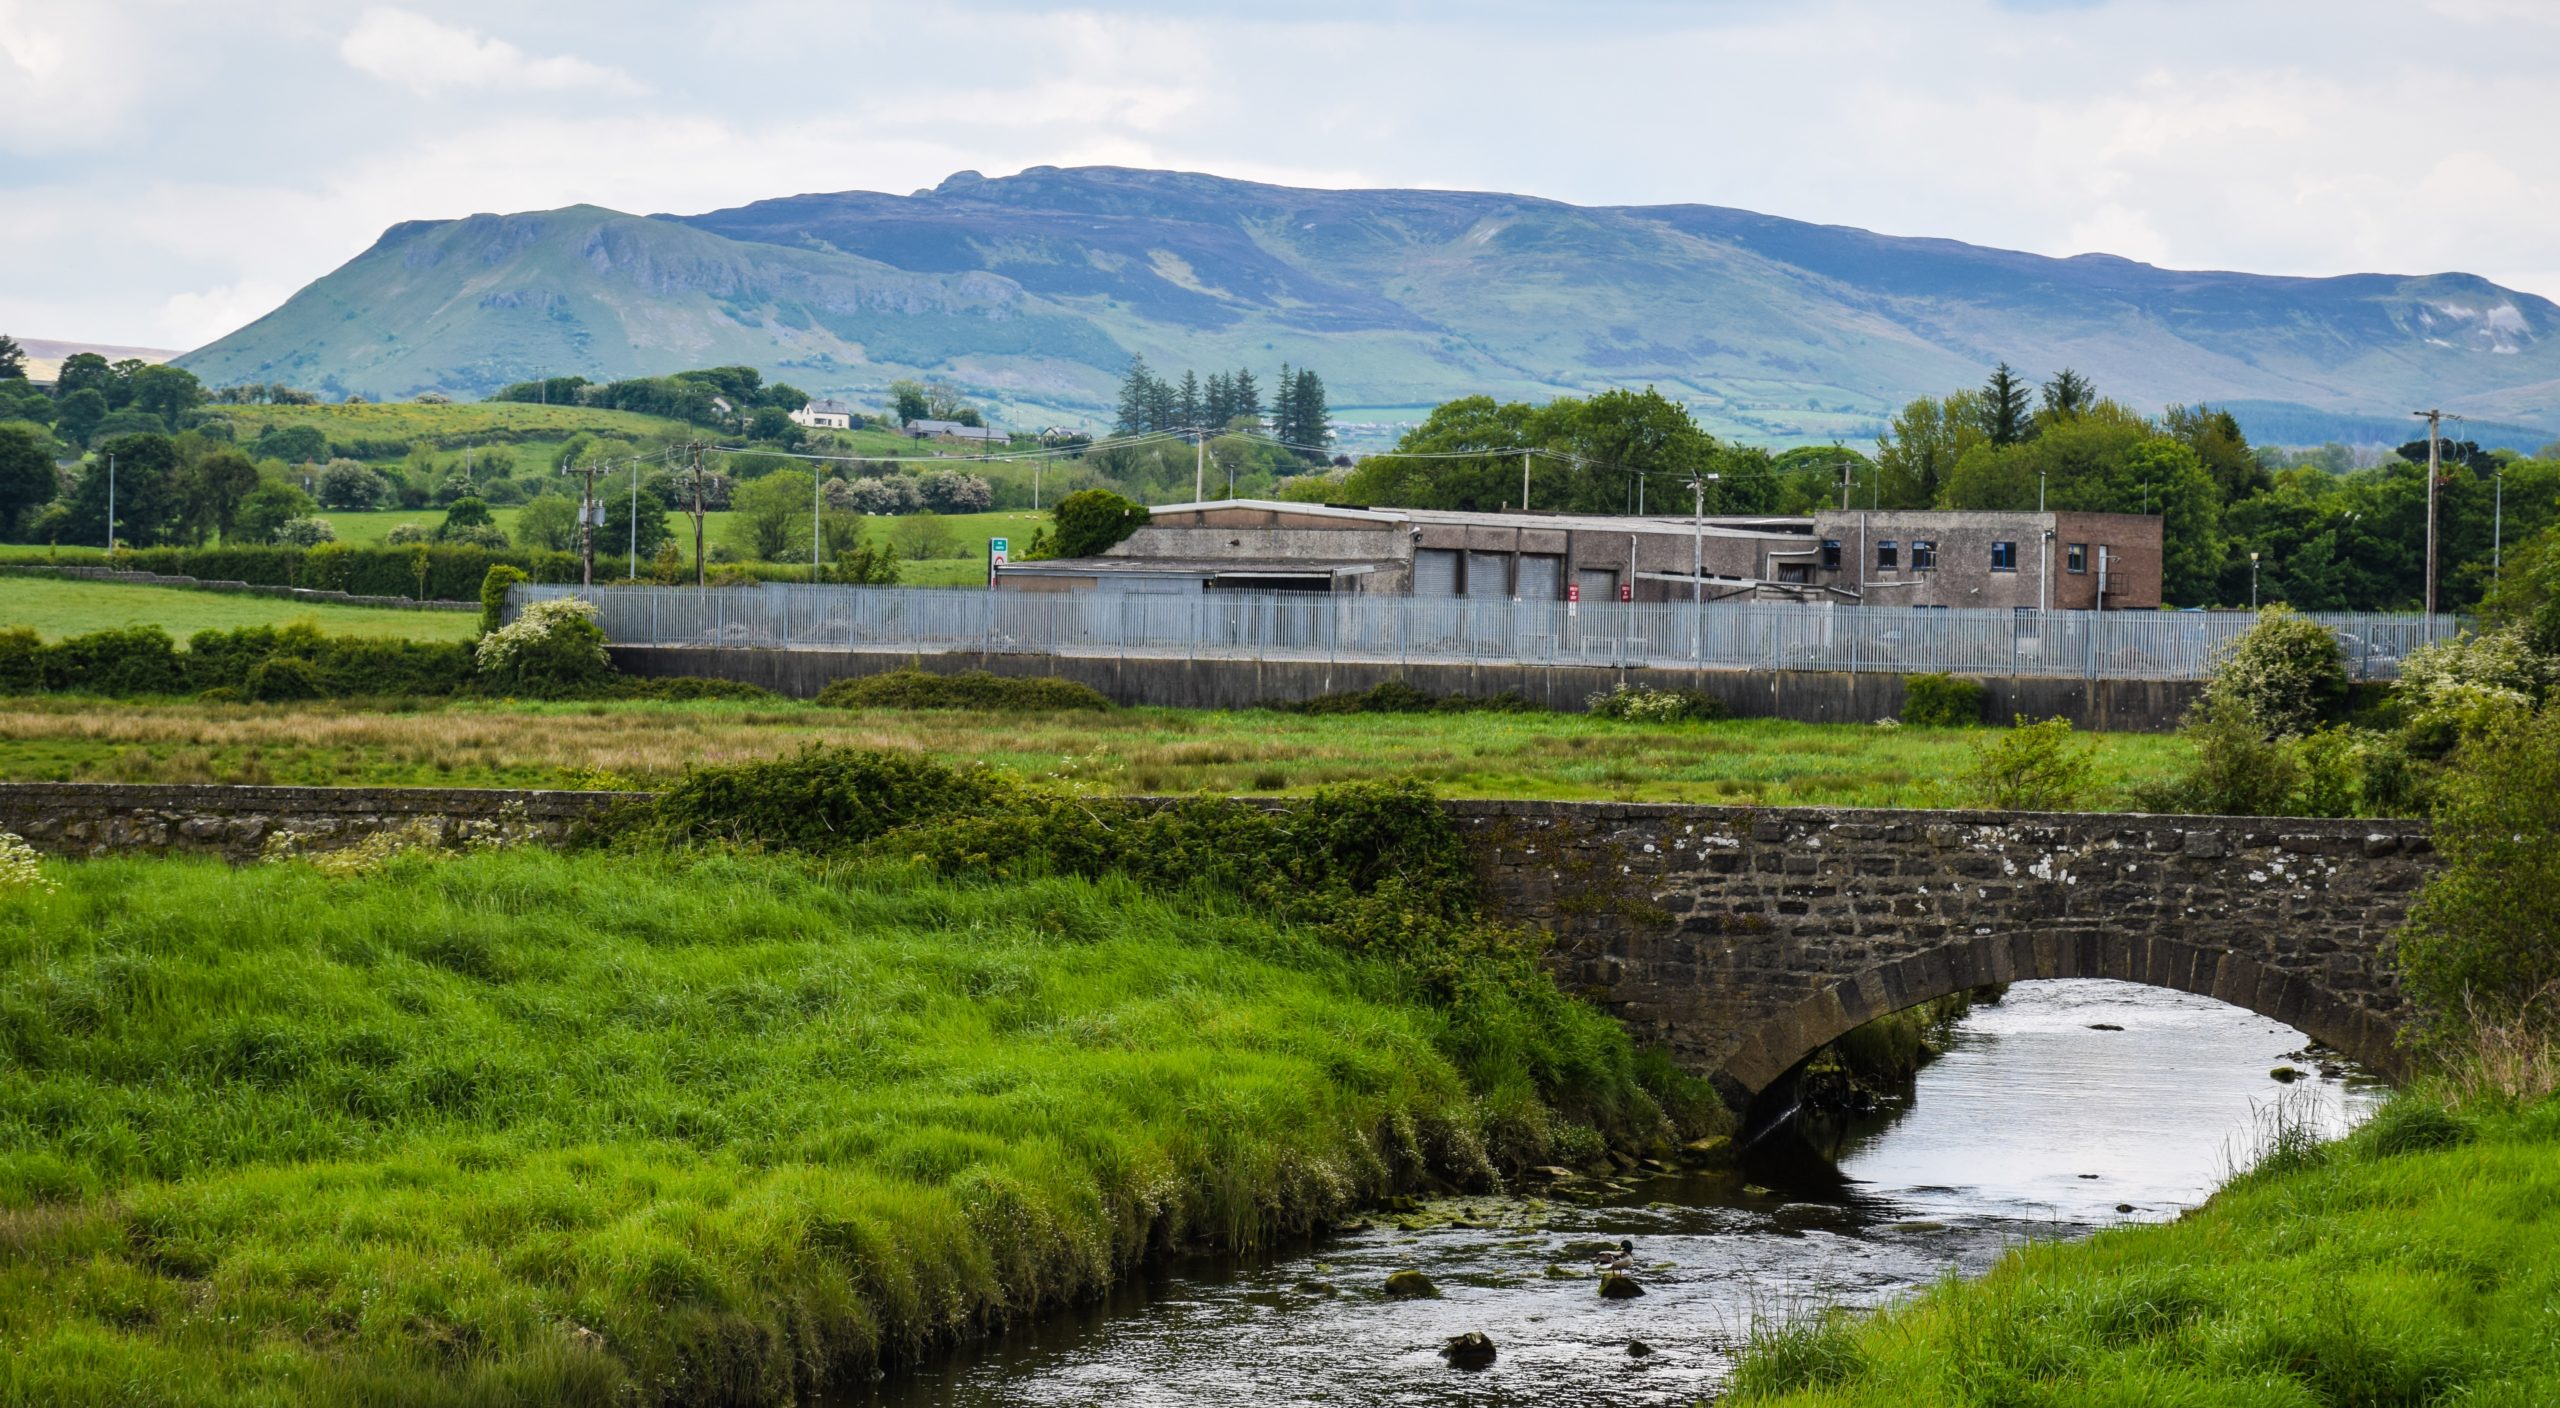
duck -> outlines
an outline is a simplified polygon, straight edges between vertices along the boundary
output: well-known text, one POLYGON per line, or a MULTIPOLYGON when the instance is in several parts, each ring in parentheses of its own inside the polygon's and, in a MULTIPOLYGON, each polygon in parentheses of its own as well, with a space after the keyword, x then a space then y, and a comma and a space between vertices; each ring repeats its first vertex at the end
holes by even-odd
POLYGON ((1598 1259, 1597 1266, 1604 1271, 1629 1271, 1635 1267, 1634 1246, 1631 1240, 1622 1239, 1614 1253, 1607 1253, 1598 1259))

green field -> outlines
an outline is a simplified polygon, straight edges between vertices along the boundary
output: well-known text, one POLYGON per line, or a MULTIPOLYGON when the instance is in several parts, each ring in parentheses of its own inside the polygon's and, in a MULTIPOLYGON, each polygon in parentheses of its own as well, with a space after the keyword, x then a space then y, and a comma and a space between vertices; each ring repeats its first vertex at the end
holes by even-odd
POLYGON ((546 440, 558 442, 580 433, 625 440, 684 440, 702 432, 675 419, 618 411, 524 403, 486 401, 447 404, 369 403, 304 406, 252 405, 208 407, 231 422, 236 440, 246 443, 271 429, 311 426, 337 442, 358 440, 430 442, 430 448, 457 452, 478 438, 494 443, 546 440))
POLYGON ((414 610, 308 603, 260 595, 0 574, 0 626, 30 626, 48 640, 126 626, 158 625, 180 641, 198 630, 280 625, 293 620, 310 620, 327 634, 438 640, 468 640, 478 630, 477 614, 450 610, 414 610))
POLYGON ((877 1359, 1090 1298, 1145 1256, 1198 1239, 1244 1248, 1303 1231, 1432 1174, 1481 1187, 1500 1166, 1598 1155, 1607 1127, 1625 1144, 1679 1134, 1638 1087, 1625 1034, 1595 1012, 1483 982, 1447 1006, 1412 971, 1218 894, 1156 895, 1125 879, 945 882, 913 866, 656 852, 563 854, 528 848, 442 859, 405 856, 364 874, 167 859, 48 864, 58 894, 0 891, 0 1403, 230 1404, 778 1404, 864 1383, 877 1359))
MULTIPOLYGON (((1452 796, 1656 801, 1748 805, 1947 806, 1967 800, 1951 783, 1988 732, 1751 721, 1646 726, 1566 714, 1309 716, 1283 713, 1137 709, 1040 715, 830 709, 808 703, 425 704, 390 713, 359 707, 144 704, 58 697, 0 700, 0 778, 25 781, 87 780, 520 786, 657 785, 691 765, 778 756, 815 742, 918 751, 956 762, 980 761, 1106 793, 1291 793, 1351 780, 1413 779, 1452 796)), ((2098 734, 2098 787, 2086 804, 2119 808, 2129 785, 2173 768, 2188 746, 2172 736, 2098 734)))

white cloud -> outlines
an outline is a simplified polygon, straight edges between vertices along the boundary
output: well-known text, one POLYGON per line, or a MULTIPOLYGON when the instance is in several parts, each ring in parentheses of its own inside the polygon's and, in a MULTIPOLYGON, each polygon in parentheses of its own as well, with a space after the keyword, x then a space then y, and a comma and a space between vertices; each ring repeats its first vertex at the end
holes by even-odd
POLYGON ((422 95, 449 88, 519 89, 545 92, 588 90, 633 96, 647 89, 630 75, 571 56, 534 59, 504 40, 490 38, 405 10, 382 8, 368 11, 338 47, 341 57, 351 66, 374 77, 405 86, 422 95))

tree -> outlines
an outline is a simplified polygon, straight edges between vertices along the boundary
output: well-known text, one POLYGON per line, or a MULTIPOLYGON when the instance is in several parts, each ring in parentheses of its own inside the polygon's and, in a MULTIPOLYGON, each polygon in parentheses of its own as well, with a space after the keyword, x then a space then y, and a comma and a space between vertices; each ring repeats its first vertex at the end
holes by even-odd
POLYGON ((913 380, 902 379, 892 382, 889 388, 889 412, 900 427, 912 421, 929 418, 930 403, 926 389, 921 383, 913 380))
POLYGON ((2090 379, 2069 368, 2063 368, 2041 387, 2040 418, 2047 422, 2067 419, 2080 414, 2094 406, 2098 399, 2094 386, 2090 379))
POLYGON ((95 388, 84 386, 57 397, 55 423, 58 433, 73 446, 85 445, 98 426, 110 412, 104 394, 95 388))
POLYGON ((813 506, 814 479, 806 472, 787 469, 766 474, 739 487, 733 497, 732 535, 740 547, 759 560, 779 561, 793 555, 798 530, 808 525, 813 506))
POLYGON ((50 446, 28 427, 0 424, 0 536, 8 533, 32 511, 51 501, 59 491, 50 446))
POLYGON ((1297 421, 1296 399, 1297 389, 1294 371, 1283 361, 1274 383, 1274 395, 1272 405, 1272 430, 1276 437, 1284 441, 1295 440, 1292 431, 1297 421))
POLYGON ((1296 375, 1296 385, 1292 402, 1293 419, 1282 429, 1282 438, 1298 445, 1309 447, 1319 460, 1333 439, 1326 393, 1320 377, 1311 369, 1301 368, 1296 375))
POLYGON ((1104 489, 1087 489, 1063 497, 1051 510, 1053 529, 1045 546, 1048 557, 1073 558, 1099 555, 1125 539, 1149 521, 1146 507, 1104 489))
POLYGON ((259 487, 260 477, 256 465, 241 451, 227 448, 207 454, 182 470, 176 488, 183 502, 183 521, 189 538, 199 542, 216 533, 227 543, 233 539, 238 512, 246 498, 259 487))
POLYGON ((270 482, 259 485, 241 500, 231 525, 224 533, 225 543, 265 544, 276 541, 278 532, 287 521, 309 517, 317 507, 313 500, 299 488, 286 483, 270 482))
POLYGON ((575 501, 563 494, 550 492, 532 498, 516 511, 515 539, 521 546, 551 551, 569 551, 575 546, 577 530, 577 507, 575 501))
POLYGON ((322 461, 328 457, 329 445, 324 433, 312 425, 295 425, 287 427, 271 427, 259 436, 249 448, 257 458, 281 460, 291 466, 322 461))
MULTIPOLYGON (((604 495, 603 522, 597 532, 596 551, 600 562, 616 556, 628 556, 634 540, 633 496, 627 493, 604 495)), ((660 547, 674 539, 674 530, 665 507, 649 496, 637 495, 637 555, 644 563, 656 556, 660 547)))
POLYGON ((2270 490, 2273 478, 2250 445, 2236 419, 2227 411, 2205 406, 2172 405, 2163 416, 2164 431, 2194 452, 2217 486, 2226 507, 2270 490))
POLYGON ((1870 499, 1880 508, 1910 509, 1939 507, 1956 467, 1970 450, 1985 439, 1979 394, 1967 390, 1944 398, 1921 398, 1908 403, 1890 424, 1888 434, 1877 441, 1875 460, 1878 478, 1870 499))
POLYGON ((27 374, 25 354, 21 345, 12 337, 0 334, 0 380, 24 378, 27 374))
POLYGON ((363 463, 348 459, 332 459, 318 475, 316 491, 320 503, 326 508, 343 511, 363 511, 376 507, 384 497, 389 487, 381 476, 363 463))
POLYGON ((1258 423, 1262 415, 1263 405, 1260 390, 1250 370, 1240 368, 1233 376, 1230 383, 1231 397, 1229 425, 1237 418, 1250 418, 1258 423))
POLYGON ((916 487, 924 507, 936 513, 974 513, 987 511, 993 504, 993 489, 983 477, 944 471, 925 474, 916 487))
POLYGON ((958 541, 937 514, 926 512, 900 517, 888 528, 889 540, 900 558, 919 561, 961 556, 958 541))
POLYGON ((1214 427, 1225 427, 1231 423, 1235 414, 1235 400, 1232 378, 1224 373, 1212 373, 1205 381, 1202 399, 1202 425, 1214 427))
POLYGON ((84 468, 73 491, 64 533, 73 542, 96 543, 105 541, 108 499, 112 487, 118 540, 138 547, 163 545, 174 537, 182 520, 181 503, 174 486, 179 464, 174 441, 166 434, 142 433, 118 436, 105 442, 84 468))
POLYGON ((2394 947, 2403 985, 2418 1010, 2418 1044, 2444 1053, 2475 1031, 2475 1024, 2518 1025, 2547 1038, 2560 1012, 2560 888, 2560 712, 2511 710, 2459 749, 2440 787, 2430 835, 2445 864, 2423 889, 2394 947))
POLYGON ((204 403, 204 390, 199 380, 192 372, 166 365, 145 365, 135 368, 128 379, 131 392, 130 406, 136 410, 157 417, 172 431, 178 429, 182 416, 204 403))
POLYGON ((748 433, 751 439, 778 443, 788 446, 798 446, 805 438, 804 428, 789 418, 788 412, 772 407, 765 407, 756 410, 750 419, 748 433))
POLYGON ((116 374, 104 357, 93 352, 79 352, 66 357, 58 370, 56 380, 56 394, 58 398, 67 397, 81 391, 95 391, 112 410, 116 374))
POLYGON ((1141 353, 1133 356, 1122 380, 1114 428, 1115 434, 1130 435, 1145 433, 1164 428, 1155 419, 1158 383, 1141 353))
POLYGON ((1186 369, 1175 398, 1174 414, 1181 424, 1194 427, 1205 425, 1205 407, 1200 381, 1195 371, 1186 369))
POLYGON ((1983 428, 1991 444, 2000 447, 2021 443, 2033 433, 2028 407, 2028 389, 2023 382, 2004 361, 1998 364, 1981 393, 1983 428))

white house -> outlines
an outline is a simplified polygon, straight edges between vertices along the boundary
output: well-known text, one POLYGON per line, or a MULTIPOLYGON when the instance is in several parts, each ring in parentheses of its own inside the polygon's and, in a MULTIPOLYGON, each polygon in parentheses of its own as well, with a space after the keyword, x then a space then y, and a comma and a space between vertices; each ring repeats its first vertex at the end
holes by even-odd
POLYGON ((853 409, 845 403, 832 399, 812 400, 788 415, 792 421, 806 428, 848 430, 852 428, 853 409))

